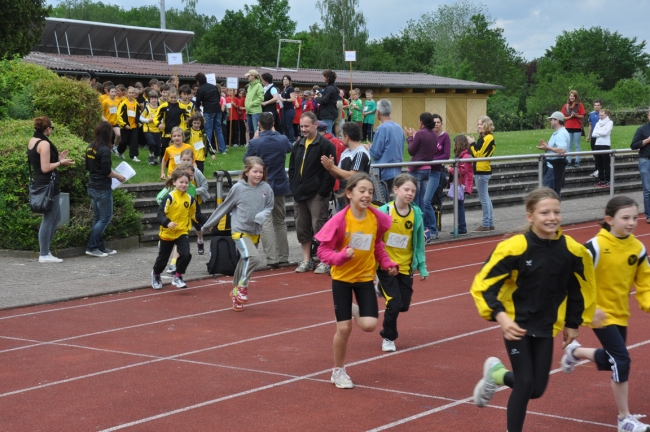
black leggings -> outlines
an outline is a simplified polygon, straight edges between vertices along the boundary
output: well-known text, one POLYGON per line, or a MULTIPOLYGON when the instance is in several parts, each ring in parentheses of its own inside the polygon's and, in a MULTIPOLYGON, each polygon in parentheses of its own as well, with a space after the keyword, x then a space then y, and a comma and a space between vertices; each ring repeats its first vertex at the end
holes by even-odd
POLYGON ((386 301, 386 306, 383 323, 383 330, 379 332, 381 336, 392 341, 396 340, 398 336, 397 325, 397 320, 399 313, 408 311, 411 302, 413 291, 412 286, 414 277, 400 273, 395 276, 390 276, 388 272, 384 270, 377 270, 377 274, 381 291, 386 301))
POLYGON ((508 402, 507 411, 507 431, 512 432, 518 432, 522 431, 526 413, 528 401, 542 396, 547 386, 553 353, 553 338, 524 336, 521 340, 511 341, 505 339, 505 344, 512 367, 512 372, 507 372, 504 378, 504 384, 513 389, 508 402))
MULTIPOLYGON (((610 154, 594 154, 596 170, 598 170, 598 179, 602 182, 610 180, 610 154)), ((594 150, 610 150, 610 146, 602 145, 594 145, 594 150)))

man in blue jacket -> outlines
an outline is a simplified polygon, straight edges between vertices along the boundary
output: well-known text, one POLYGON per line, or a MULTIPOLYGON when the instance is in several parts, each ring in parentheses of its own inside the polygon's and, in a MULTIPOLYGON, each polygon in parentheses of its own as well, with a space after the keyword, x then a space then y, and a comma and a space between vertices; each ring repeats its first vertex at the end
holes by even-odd
POLYGON ((277 268, 282 264, 288 263, 289 252, 287 236, 285 196, 291 192, 288 177, 285 170, 286 156, 292 149, 292 145, 286 136, 272 130, 274 123, 274 116, 270 113, 260 113, 258 121, 259 136, 251 140, 244 156, 244 161, 251 156, 258 156, 264 161, 267 171, 267 181, 274 193, 274 206, 270 216, 264 223, 261 241, 266 257, 268 266, 277 268))
MULTIPOLYGON (((391 119, 391 115, 392 107, 390 101, 383 99, 378 102, 376 111, 378 120, 381 124, 375 131, 372 144, 368 150, 375 164, 394 163, 399 163, 403 162, 403 158, 405 137, 402 127, 391 119)), ((384 190, 386 201, 390 201, 388 197, 393 189, 393 180, 402 172, 400 167, 382 168, 380 176, 382 181, 387 185, 387 190, 384 190)))

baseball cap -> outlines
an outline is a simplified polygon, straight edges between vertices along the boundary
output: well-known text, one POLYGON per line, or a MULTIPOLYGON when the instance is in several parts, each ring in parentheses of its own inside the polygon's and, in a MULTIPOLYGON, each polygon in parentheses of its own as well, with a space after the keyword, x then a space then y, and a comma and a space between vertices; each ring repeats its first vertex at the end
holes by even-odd
POLYGON ((547 117, 547 120, 554 119, 558 120, 559 121, 565 121, 565 117, 564 116, 561 112, 557 111, 547 117))
POLYGON ((320 131, 326 131, 328 127, 327 123, 326 123, 323 121, 317 121, 317 130, 320 131))
POLYGON ((244 75, 245 77, 252 76, 259 76, 259 74, 256 70, 252 69, 251 69, 244 75))

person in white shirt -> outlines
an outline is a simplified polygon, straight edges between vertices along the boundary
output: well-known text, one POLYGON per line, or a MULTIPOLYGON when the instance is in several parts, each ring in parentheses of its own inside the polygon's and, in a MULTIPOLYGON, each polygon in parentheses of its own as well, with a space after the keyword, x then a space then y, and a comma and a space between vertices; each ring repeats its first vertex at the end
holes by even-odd
MULTIPOLYGON (((594 151, 601 150, 611 150, 611 140, 610 138, 613 127, 613 122, 609 117, 610 112, 606 109, 601 109, 599 113, 599 120, 594 127, 592 131, 592 137, 595 138, 594 151)), ((598 173, 598 182, 593 186, 606 188, 610 186, 610 154, 596 154, 595 157, 596 169, 598 173)))

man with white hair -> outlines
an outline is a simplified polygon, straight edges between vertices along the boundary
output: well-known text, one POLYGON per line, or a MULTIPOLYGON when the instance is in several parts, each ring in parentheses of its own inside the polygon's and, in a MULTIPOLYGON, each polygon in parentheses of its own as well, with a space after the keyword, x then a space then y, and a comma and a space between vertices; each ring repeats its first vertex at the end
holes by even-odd
MULTIPOLYGON (((404 145, 405 139, 403 128, 398 124, 391 120, 391 115, 392 107, 390 101, 383 99, 377 102, 376 116, 381 124, 376 130, 374 134, 374 139, 369 149, 370 154, 375 164, 392 163, 399 163, 403 162, 404 145)), ((394 178, 398 176, 402 170, 399 166, 394 168, 382 168, 380 178, 386 185, 385 197, 388 201, 388 196, 392 190, 394 178)))

